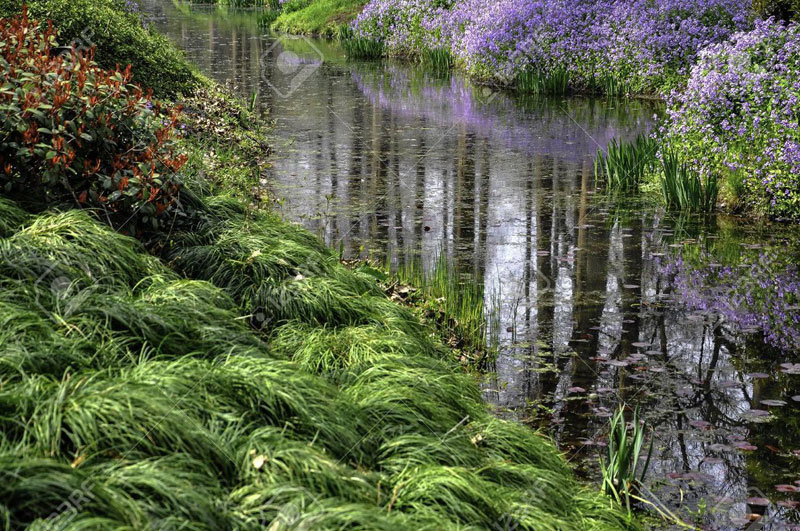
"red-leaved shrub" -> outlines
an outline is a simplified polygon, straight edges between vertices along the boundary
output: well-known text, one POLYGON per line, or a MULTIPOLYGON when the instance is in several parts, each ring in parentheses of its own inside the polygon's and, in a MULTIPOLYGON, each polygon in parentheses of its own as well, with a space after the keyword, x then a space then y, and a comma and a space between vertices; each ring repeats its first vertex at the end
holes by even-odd
POLYGON ((21 16, 0 20, 0 186, 6 193, 48 203, 70 202, 79 206, 99 209, 112 224, 129 232, 158 228, 169 223, 171 216, 179 213, 180 169, 186 161, 186 155, 176 153, 174 140, 179 109, 170 109, 151 99, 151 94, 132 84, 130 68, 107 71, 95 65, 92 52, 86 54, 57 48, 55 31, 51 23, 44 25, 29 19, 25 10, 21 16))

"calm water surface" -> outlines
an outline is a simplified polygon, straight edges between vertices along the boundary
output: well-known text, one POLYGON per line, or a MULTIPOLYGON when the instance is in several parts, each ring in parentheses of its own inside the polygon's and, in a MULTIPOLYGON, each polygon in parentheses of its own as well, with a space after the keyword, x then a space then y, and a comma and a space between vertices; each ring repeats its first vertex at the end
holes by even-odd
POLYGON ((265 36, 252 12, 223 11, 148 0, 142 5, 152 23, 175 41, 204 72, 248 97, 257 92, 257 103, 275 119, 275 162, 267 177, 286 217, 304 224, 346 255, 384 259, 395 267, 413 262, 431 270, 442 255, 484 287, 494 340, 501 346, 497 362, 483 383, 486 396, 500 414, 546 429, 586 477, 597 480, 597 457, 604 447, 608 418, 621 401, 640 407, 654 429, 656 441, 648 485, 661 506, 709 529, 788 529, 800 520, 795 504, 800 483, 800 366, 784 365, 797 360, 798 308, 769 282, 793 282, 791 263, 797 261, 797 232, 786 227, 750 223, 726 216, 690 220, 666 213, 658 207, 624 201, 609 202, 595 191, 593 155, 613 137, 630 138, 649 129, 660 106, 647 102, 576 98, 526 99, 473 86, 458 76, 440 75, 404 64, 348 61, 333 43, 265 36), (772 293, 770 309, 741 316, 751 286, 772 293), (754 527, 751 514, 764 515, 754 527))

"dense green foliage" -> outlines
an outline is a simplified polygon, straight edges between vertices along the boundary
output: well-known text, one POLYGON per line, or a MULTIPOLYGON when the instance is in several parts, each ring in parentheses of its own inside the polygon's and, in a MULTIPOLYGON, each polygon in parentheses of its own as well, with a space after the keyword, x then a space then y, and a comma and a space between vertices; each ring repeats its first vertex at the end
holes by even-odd
POLYGON ((121 8, 124 4, 116 0, 0 0, 0 18, 21 13, 23 5, 27 5, 31 17, 40 20, 52 20, 59 33, 58 42, 67 45, 75 44, 79 48, 96 47, 96 61, 105 68, 112 69, 119 65, 124 67, 129 64, 133 66, 134 81, 154 90, 157 95, 170 95, 188 91, 198 84, 198 77, 179 51, 164 36, 144 27, 141 18, 133 3, 128 11, 121 8))
POLYGON ((47 204, 68 203, 99 209, 114 226, 130 231, 143 227, 158 228, 178 212, 177 197, 181 182, 178 172, 186 160, 185 155, 175 153, 172 137, 176 129, 178 110, 167 110, 144 94, 141 88, 130 84, 130 69, 105 71, 91 60, 91 54, 72 51, 60 56, 54 53, 55 31, 23 16, 0 20, 0 133, 4 137, 0 149, 0 185, 8 193, 47 204))
POLYGON ((115 234, 80 211, 29 216, 10 203, 0 202, 0 299, 4 355, 0 370, 0 493, 0 514, 15 525, 57 523, 66 529, 128 527, 211 529, 308 526, 316 528, 412 529, 485 528, 508 522, 520 529, 620 529, 628 525, 603 497, 579 487, 551 444, 522 426, 490 418, 477 388, 407 311, 385 299, 371 279, 346 269, 308 233, 266 214, 253 214, 231 200, 207 199, 206 208, 215 214, 197 233, 177 235, 170 256, 185 279, 146 253, 133 239, 115 234), (257 333, 239 316, 246 315, 262 329, 257 333))
POLYGON ((595 175, 604 181, 606 188, 610 191, 638 191, 640 186, 648 171, 652 169, 657 149, 657 142, 647 135, 640 135, 632 142, 620 142, 613 138, 605 150, 598 150, 595 160, 595 175))

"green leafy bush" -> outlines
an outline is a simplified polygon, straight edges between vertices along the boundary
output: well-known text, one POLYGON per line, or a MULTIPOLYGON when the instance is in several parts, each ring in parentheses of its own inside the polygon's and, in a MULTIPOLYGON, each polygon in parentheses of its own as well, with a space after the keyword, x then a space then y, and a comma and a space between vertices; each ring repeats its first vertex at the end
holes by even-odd
POLYGON ((0 17, 6 17, 20 14, 26 3, 31 17, 41 20, 52 20, 59 33, 61 43, 75 44, 80 48, 96 47, 96 60, 100 66, 109 69, 130 64, 133 68, 134 81, 154 90, 156 95, 172 95, 187 91, 198 84, 198 77, 181 52, 170 43, 166 37, 144 27, 134 2, 125 4, 118 0, 0 0, 0 17))
POLYGON ((63 202, 100 209, 112 224, 130 229, 156 228, 179 210, 177 198, 181 183, 176 173, 186 161, 185 155, 175 153, 173 139, 176 129, 178 109, 164 109, 139 87, 131 84, 131 68, 104 70, 94 63, 90 53, 85 55, 74 50, 64 55, 55 54, 55 31, 51 25, 44 29, 24 13, 20 16, 0 20, 0 133, 4 139, 0 147, 0 186, 6 193, 32 198, 48 205, 63 202))

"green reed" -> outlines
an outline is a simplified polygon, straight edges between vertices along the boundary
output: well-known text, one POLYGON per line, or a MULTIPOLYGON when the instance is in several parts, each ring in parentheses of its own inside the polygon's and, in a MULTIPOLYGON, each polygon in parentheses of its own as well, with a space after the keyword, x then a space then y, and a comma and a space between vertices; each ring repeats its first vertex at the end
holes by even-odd
POLYGON ((693 212, 712 212, 716 206, 719 190, 718 181, 716 175, 709 175, 703 180, 699 174, 679 157, 677 153, 672 150, 663 154, 661 162, 661 188, 664 201, 669 208, 693 212))
POLYGON ((605 152, 598 150, 595 160, 595 174, 598 179, 605 179, 606 187, 609 191, 638 191, 639 187, 645 176, 655 163, 657 146, 656 140, 640 133, 633 142, 618 142, 617 139, 612 139, 605 152))
POLYGON ((623 404, 611 419, 605 459, 601 458, 602 482, 602 488, 605 493, 627 508, 630 513, 631 499, 638 499, 637 494, 647 472, 652 454, 653 442, 651 438, 646 460, 643 466, 639 468, 639 462, 645 442, 645 434, 647 430, 646 421, 640 422, 638 407, 634 411, 630 431, 624 417, 625 408, 623 404))
POLYGON ((269 27, 281 14, 280 9, 269 8, 259 13, 257 18, 257 22, 260 27, 269 27))
POLYGON ((431 68, 438 70, 450 70, 454 64, 454 58, 450 50, 444 48, 428 49, 422 55, 421 60, 422 64, 431 68))
POLYGON ((534 94, 562 95, 567 93, 569 88, 569 75, 567 71, 562 69, 557 69, 546 73, 530 71, 526 71, 517 75, 513 84, 516 89, 523 93, 534 94))

